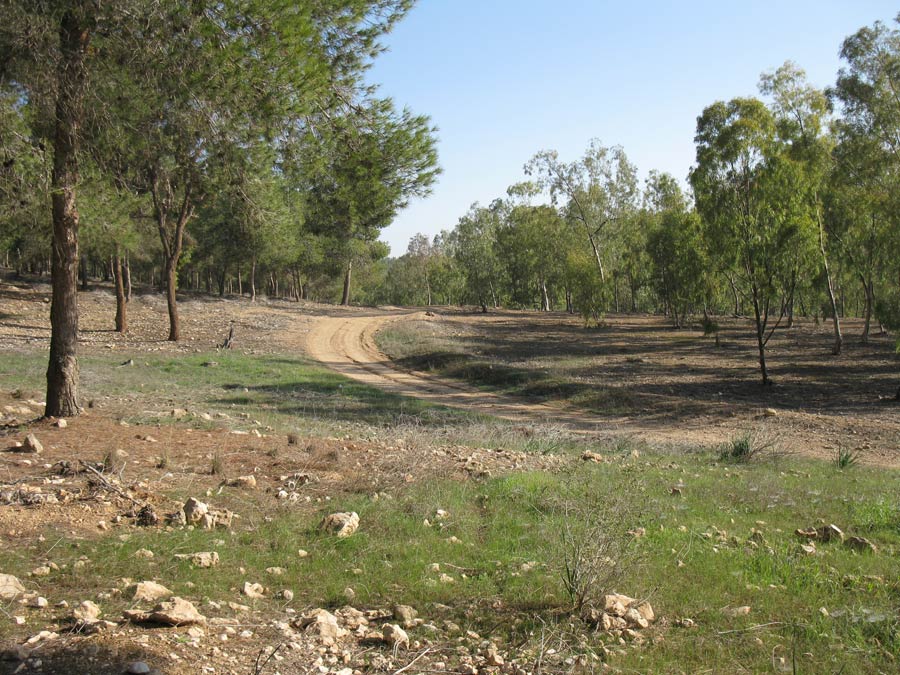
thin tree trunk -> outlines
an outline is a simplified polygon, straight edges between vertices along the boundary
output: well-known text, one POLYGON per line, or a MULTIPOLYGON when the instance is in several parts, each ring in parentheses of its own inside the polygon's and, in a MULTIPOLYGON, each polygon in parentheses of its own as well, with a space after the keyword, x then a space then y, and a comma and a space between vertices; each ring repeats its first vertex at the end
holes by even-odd
POLYGON ((819 246, 822 258, 826 281, 826 288, 830 303, 833 317, 834 341, 832 352, 835 356, 841 354, 843 341, 840 322, 834 290, 833 281, 830 270, 824 236, 824 227, 821 216, 817 208, 817 217, 819 229, 819 246))
POLYGON ((861 338, 862 343, 866 344, 869 340, 874 301, 874 289, 872 280, 867 280, 861 274, 865 296, 865 314, 864 329, 861 338))
POLYGON ((242 266, 238 263, 237 272, 238 295, 242 297, 243 293, 242 284, 242 266))
POLYGON ((760 307, 758 291, 755 286, 752 289, 752 295, 754 310, 756 331, 758 347, 760 371, 762 378, 762 384, 767 385, 771 384, 768 374, 765 353, 765 327, 760 307))
POLYGON ((78 373, 77 350, 78 321, 77 286, 79 216, 76 203, 76 187, 78 183, 77 145, 86 76, 85 61, 91 37, 87 3, 78 3, 65 10, 60 23, 59 32, 61 57, 57 67, 57 95, 54 128, 54 153, 51 183, 52 219, 51 275, 52 297, 50 316, 51 336, 47 380, 45 416, 66 417, 78 415, 80 411, 77 400, 78 373))
POLYGON ((341 304, 343 306, 348 306, 350 303, 350 289, 352 269, 352 260, 347 265, 344 280, 341 304))
POLYGON ((122 260, 118 253, 118 248, 116 253, 113 257, 113 268, 115 284, 116 304, 115 326, 117 332, 125 334, 127 327, 126 300, 122 260))
POLYGON ((733 311, 734 318, 740 316, 740 301, 739 296, 736 285, 732 276, 729 275, 728 278, 733 296, 734 306, 734 313, 733 311))
POLYGON ((255 302, 256 298, 256 273, 257 263, 255 255, 251 261, 251 269, 249 278, 250 286, 250 296, 251 302, 255 302))
POLYGON ((173 258, 166 261, 166 295, 170 329, 168 339, 170 341, 178 341, 180 338, 180 330, 178 313, 176 292, 177 286, 177 261, 173 258))
POLYGON ((125 282, 125 303, 131 302, 131 263, 128 262, 128 256, 126 253, 125 258, 125 263, 122 267, 122 276, 125 282))
POLYGON ((546 284, 546 282, 542 280, 540 285, 541 287, 541 310, 544 312, 550 312, 550 303, 548 291, 546 284))
POLYGON ((85 292, 89 290, 88 279, 88 273, 87 266, 88 262, 86 256, 82 255, 80 264, 81 282, 81 291, 85 292))

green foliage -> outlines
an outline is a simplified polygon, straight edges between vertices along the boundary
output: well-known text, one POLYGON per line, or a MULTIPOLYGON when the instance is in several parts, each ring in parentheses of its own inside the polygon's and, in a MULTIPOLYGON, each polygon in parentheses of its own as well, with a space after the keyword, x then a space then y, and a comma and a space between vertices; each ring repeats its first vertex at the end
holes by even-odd
POLYGON ((844 470, 853 468, 858 464, 861 456, 859 451, 841 446, 836 450, 834 458, 834 465, 839 470, 844 470))

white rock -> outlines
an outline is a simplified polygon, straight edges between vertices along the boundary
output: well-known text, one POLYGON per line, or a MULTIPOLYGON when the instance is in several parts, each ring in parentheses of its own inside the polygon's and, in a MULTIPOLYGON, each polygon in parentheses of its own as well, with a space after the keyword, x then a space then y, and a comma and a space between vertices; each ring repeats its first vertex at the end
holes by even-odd
POLYGON ((265 596, 265 588, 261 584, 257 583, 245 582, 242 589, 243 594, 250 598, 261 598, 265 596))
POLYGON ((408 648, 409 646, 409 636, 399 625, 386 623, 382 627, 383 640, 388 644, 395 647, 404 646, 408 648))
POLYGON ((343 538, 351 536, 359 527, 359 515, 355 512, 337 512, 326 516, 319 527, 335 535, 339 538, 343 538))
POLYGON ((129 594, 135 602, 155 602, 164 598, 171 597, 172 593, 168 588, 154 581, 142 581, 135 584, 128 589, 129 594))
POLYGON ((102 609, 93 602, 89 600, 84 600, 73 612, 73 616, 80 622, 84 624, 90 624, 98 622, 102 609))

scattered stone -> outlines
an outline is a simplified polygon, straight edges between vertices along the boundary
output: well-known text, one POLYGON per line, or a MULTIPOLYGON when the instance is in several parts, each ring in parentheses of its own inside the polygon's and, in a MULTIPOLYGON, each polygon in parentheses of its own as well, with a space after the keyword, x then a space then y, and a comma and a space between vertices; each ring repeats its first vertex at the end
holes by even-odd
POLYGON ((128 588, 128 593, 135 602, 155 602, 164 598, 172 597, 173 593, 168 588, 154 581, 141 581, 128 588))
POLYGON ((84 600, 73 612, 73 616, 79 623, 87 625, 95 623, 99 620, 101 613, 100 607, 90 600, 84 600))
POLYGON ((124 671, 126 675, 148 675, 151 671, 150 666, 146 663, 142 661, 137 661, 130 664, 126 670, 124 671))
POLYGON ((355 533, 359 526, 359 515, 355 512, 336 512, 325 517, 320 525, 320 529, 330 532, 339 538, 345 538, 350 536, 355 533))
POLYGON ((867 552, 876 553, 877 549, 876 545, 866 538, 857 536, 851 536, 843 543, 846 546, 860 552, 867 552))
POLYGON ((354 589, 350 587, 346 587, 343 592, 343 596, 349 601, 355 600, 356 595, 354 589))
POLYGON ((415 621, 418 615, 417 611, 413 607, 406 605, 395 605, 393 608, 393 617, 405 628, 409 628, 415 626, 415 621))
POLYGON ((41 596, 36 596, 29 601, 28 606, 33 608, 42 609, 47 607, 49 603, 45 597, 41 596))
POLYGON ((585 451, 581 456, 581 460, 597 463, 604 463, 605 459, 602 454, 591 451, 585 451))
POLYGON ((815 555, 817 552, 814 542, 810 542, 809 544, 801 544, 800 548, 802 552, 808 555, 815 555))
POLYGON ((736 617, 749 615, 751 612, 751 607, 747 606, 739 606, 741 607, 725 608, 721 611, 726 615, 732 617, 736 617))
POLYGON ((199 568, 210 568, 219 564, 219 556, 218 552, 212 551, 210 552, 199 552, 188 554, 176 554, 174 558, 181 560, 189 560, 192 565, 199 568))
POLYGON ((776 409, 772 408, 765 408, 763 412, 763 416, 768 417, 774 417, 778 415, 778 411, 776 409))
POLYGON ((319 637, 324 640, 329 640, 333 642, 347 635, 348 631, 340 627, 336 617, 325 609, 320 608, 303 615, 297 622, 300 628, 319 637))
POLYGON ((500 667, 505 664, 505 660, 495 645, 491 644, 486 650, 484 655, 487 665, 493 667, 500 667))
POLYGON ((20 626, 25 624, 27 619, 23 616, 19 615, 12 616, 14 624, 20 626))
POLYGON ((256 477, 253 475, 248 475, 244 476, 240 476, 230 480, 226 483, 228 486, 246 489, 255 489, 257 485, 256 477))
POLYGON ((33 577, 39 577, 48 576, 51 572, 51 568, 45 565, 44 566, 40 566, 32 570, 29 575, 33 577))
POLYGON ((57 421, 53 424, 58 428, 62 429, 67 428, 67 422, 65 419, 61 418, 56 420, 57 421))
POLYGON ((278 595, 279 598, 287 602, 291 602, 294 597, 294 592, 288 589, 286 589, 279 592, 278 595))
POLYGON ((145 548, 141 548, 135 552, 134 557, 138 558, 147 559, 152 559, 154 556, 154 552, 151 550, 145 548))
POLYGON ((243 594, 250 598, 263 598, 265 595, 265 588, 261 584, 257 583, 245 582, 242 589, 243 594))
POLYGON ((103 462, 104 470, 108 472, 120 472, 126 465, 129 454, 124 449, 115 449, 106 455, 103 462))
POLYGON ((127 610, 122 614, 126 620, 139 623, 155 623, 174 626, 201 624, 206 623, 206 618, 198 612, 192 603, 179 597, 174 597, 170 601, 159 603, 152 611, 127 610))
POLYGON ((43 452, 43 446, 34 434, 28 434, 22 443, 15 442, 9 449, 10 452, 15 452, 35 454, 39 454, 43 452))
POLYGON ((816 531, 818 539, 824 542, 828 542, 833 540, 842 541, 844 540, 844 534, 842 530, 833 524, 820 527, 816 531))
POLYGON ((269 567, 265 570, 267 574, 275 576, 279 576, 283 575, 288 571, 282 567, 269 567))
POLYGON ((297 553, 298 557, 301 558, 305 558, 309 556, 309 554, 306 550, 300 549, 299 549, 297 553))
POLYGON ((382 633, 384 642, 385 642, 393 647, 409 647, 409 636, 399 625, 386 623, 382 627, 382 633))
POLYGON ((185 503, 182 509, 186 522, 194 524, 199 523, 204 516, 208 515, 209 509, 208 505, 200 501, 195 498, 191 497, 185 503))

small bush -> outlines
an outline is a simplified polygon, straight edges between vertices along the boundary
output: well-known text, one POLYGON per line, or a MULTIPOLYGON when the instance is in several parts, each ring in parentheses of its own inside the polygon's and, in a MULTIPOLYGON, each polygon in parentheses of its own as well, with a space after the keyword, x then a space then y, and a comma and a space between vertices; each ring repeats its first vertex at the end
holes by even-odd
POLYGON ((746 433, 732 439, 732 440, 721 447, 718 458, 722 461, 744 462, 750 460, 756 453, 750 433, 746 433))
POLYGON ((170 463, 170 459, 168 454, 166 453, 157 458, 156 467, 158 469, 163 470, 167 469, 170 463))
POLYGON ((222 475, 224 472, 224 462, 220 454, 218 452, 213 455, 210 467, 210 475, 222 475))
POLYGON ((861 456, 861 452, 844 447, 839 447, 836 452, 833 460, 835 467, 839 470, 843 470, 852 468, 858 464, 861 456))

